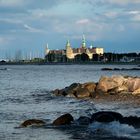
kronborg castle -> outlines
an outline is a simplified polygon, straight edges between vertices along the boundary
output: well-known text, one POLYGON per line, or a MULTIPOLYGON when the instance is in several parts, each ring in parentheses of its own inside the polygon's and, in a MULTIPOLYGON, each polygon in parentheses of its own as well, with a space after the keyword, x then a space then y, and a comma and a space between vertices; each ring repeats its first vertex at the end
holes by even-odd
POLYGON ((78 48, 73 48, 71 45, 69 39, 66 44, 65 49, 59 50, 49 50, 48 46, 45 51, 45 57, 48 62, 69 62, 88 61, 93 60, 94 62, 94 57, 96 56, 101 57, 99 56, 103 56, 104 52, 104 49, 103 48, 93 47, 92 46, 88 47, 86 45, 86 40, 84 34, 83 36, 81 46, 78 48))

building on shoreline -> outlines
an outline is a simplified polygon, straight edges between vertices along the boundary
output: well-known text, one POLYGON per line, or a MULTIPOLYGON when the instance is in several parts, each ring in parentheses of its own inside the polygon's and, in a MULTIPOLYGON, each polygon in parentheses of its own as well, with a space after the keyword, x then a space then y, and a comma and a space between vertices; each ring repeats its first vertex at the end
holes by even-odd
POLYGON ((65 49, 59 50, 49 50, 48 46, 48 44, 46 49, 45 52, 45 57, 48 63, 49 62, 73 62, 78 61, 76 62, 81 61, 89 61, 94 59, 94 56, 98 55, 99 56, 103 56, 104 52, 104 49, 102 48, 92 47, 94 46, 87 47, 86 42, 85 36, 83 35, 81 46, 78 48, 72 48, 72 47, 69 40, 68 40, 66 44, 65 49))

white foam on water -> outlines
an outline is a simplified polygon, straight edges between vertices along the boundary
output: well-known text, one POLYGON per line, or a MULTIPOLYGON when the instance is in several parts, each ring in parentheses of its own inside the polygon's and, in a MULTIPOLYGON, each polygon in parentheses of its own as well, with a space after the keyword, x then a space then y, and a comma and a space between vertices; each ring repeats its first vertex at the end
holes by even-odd
POLYGON ((132 134, 137 132, 137 130, 132 126, 125 124, 120 124, 119 122, 115 121, 114 122, 106 123, 95 122, 90 125, 89 126, 89 131, 95 133, 105 133, 110 134, 114 136, 121 137, 131 137, 132 139, 132 134))

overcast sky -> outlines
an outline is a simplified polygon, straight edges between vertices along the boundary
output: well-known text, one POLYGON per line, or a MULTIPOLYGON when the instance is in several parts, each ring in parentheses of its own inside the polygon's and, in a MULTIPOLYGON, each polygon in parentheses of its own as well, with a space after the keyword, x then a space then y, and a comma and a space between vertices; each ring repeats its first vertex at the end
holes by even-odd
POLYGON ((106 52, 140 52, 140 0, 0 0, 0 56, 3 57, 8 54, 13 54, 18 50, 25 52, 43 53, 46 45, 48 43, 50 49, 64 49, 67 39, 69 39, 72 47, 79 47, 81 44, 81 39, 83 34, 85 34, 87 42, 87 46, 90 46, 92 44, 95 46, 99 46, 104 48, 106 52))

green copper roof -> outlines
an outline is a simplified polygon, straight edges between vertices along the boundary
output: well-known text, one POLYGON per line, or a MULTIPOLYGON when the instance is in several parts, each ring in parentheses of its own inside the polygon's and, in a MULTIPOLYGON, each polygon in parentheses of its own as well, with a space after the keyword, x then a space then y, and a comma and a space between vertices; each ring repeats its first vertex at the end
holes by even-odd
POLYGON ((83 34, 82 43, 82 47, 85 48, 86 48, 86 40, 84 35, 83 34))
POLYGON ((71 41, 67 40, 66 46, 68 47, 72 46, 70 44, 70 42, 71 41))

